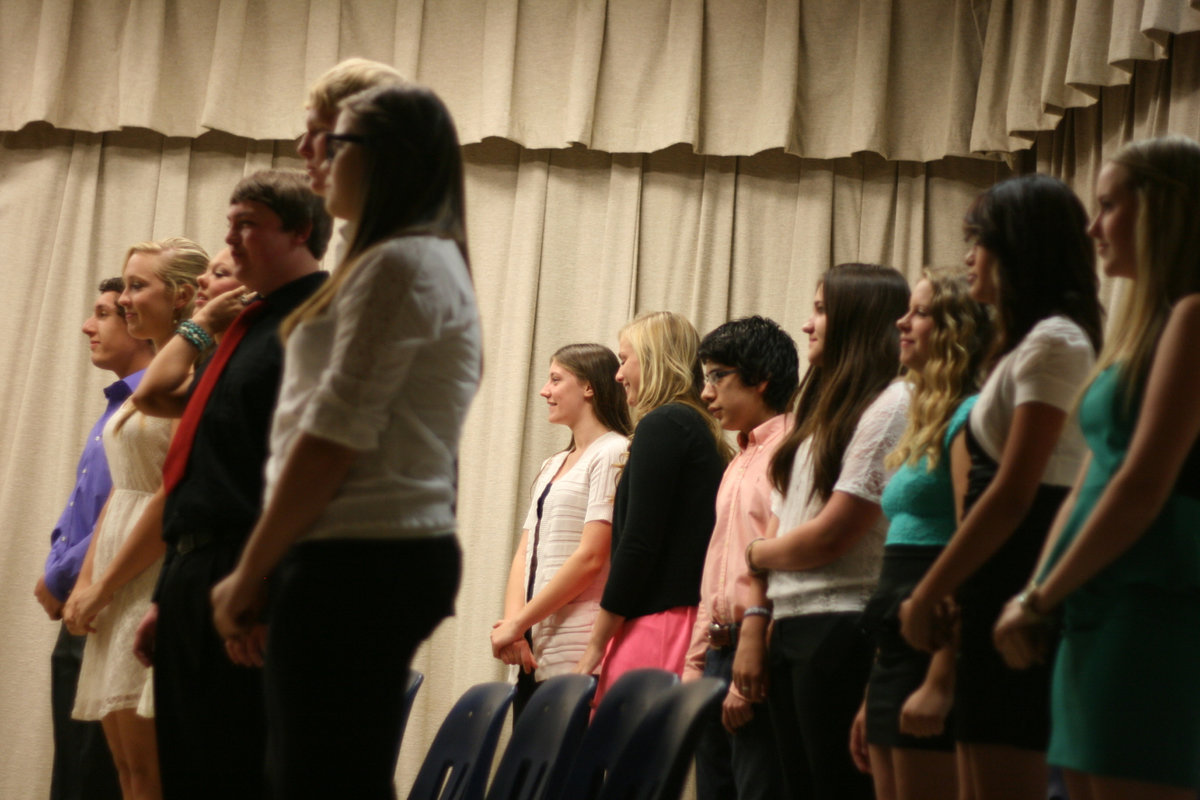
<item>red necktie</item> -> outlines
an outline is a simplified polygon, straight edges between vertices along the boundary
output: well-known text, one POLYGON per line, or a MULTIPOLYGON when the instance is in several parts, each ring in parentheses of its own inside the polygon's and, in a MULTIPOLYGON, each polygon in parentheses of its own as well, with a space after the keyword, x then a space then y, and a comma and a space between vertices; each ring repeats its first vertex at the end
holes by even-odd
POLYGON ((258 299, 245 308, 234 321, 224 336, 192 395, 186 407, 178 428, 170 444, 163 466, 163 481, 165 491, 168 495, 183 478, 197 428, 210 395, 220 375, 242 338, 265 307, 265 303, 258 299))

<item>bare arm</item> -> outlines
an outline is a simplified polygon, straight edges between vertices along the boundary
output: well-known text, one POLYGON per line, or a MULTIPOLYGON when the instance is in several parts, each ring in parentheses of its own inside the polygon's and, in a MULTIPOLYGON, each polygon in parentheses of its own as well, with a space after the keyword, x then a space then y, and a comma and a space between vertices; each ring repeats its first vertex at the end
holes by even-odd
MULTIPOLYGON (((955 663, 957 652, 957 642, 951 639, 933 654, 923 683, 905 702, 901 711, 900 728, 903 733, 919 736, 932 736, 940 734, 944 729, 944 723, 952 705, 955 676, 955 663)), ((966 443, 966 433, 958 434, 952 441, 949 449, 951 481, 956 523, 961 524, 964 516, 964 502, 969 480, 970 458, 966 443)))
POLYGON ((1115 474, 1082 529, 1040 587, 1038 600, 1043 610, 1057 606, 1064 598, 1128 550, 1144 533, 1161 512, 1171 494, 1185 460, 1200 435, 1200 357, 1194 343, 1200 338, 1200 296, 1192 295, 1180 301, 1173 310, 1157 347, 1137 424, 1125 460, 1115 474))
POLYGON ((912 600, 930 605, 951 594, 1001 547, 1028 513, 1067 417, 1065 411, 1044 403, 1032 402, 1018 406, 1014 412, 1012 423, 997 475, 966 517, 946 548, 914 591, 912 600))
POLYGON ((182 416, 193 371, 193 367, 199 354, 195 347, 179 336, 175 336, 157 353, 147 368, 142 380, 130 399, 138 410, 149 416, 175 418, 182 416))
POLYGON ((970 456, 966 444, 966 432, 960 432, 953 440, 950 447, 950 473, 954 503, 956 524, 961 525, 964 515, 965 496, 968 488, 970 465, 970 456))
POLYGON ((528 545, 529 533, 528 529, 523 529, 517 548, 514 554, 506 588, 503 613, 506 620, 515 617, 525 603, 526 588, 525 583, 525 562, 528 545))
POLYGON ((109 498, 105 502, 98 517, 88 544, 87 550, 74 586, 63 607, 62 612, 63 620, 70 632, 75 635, 81 635, 88 632, 87 628, 81 625, 74 619, 67 616, 69 606, 71 598, 77 592, 82 592, 88 589, 92 584, 93 564, 98 539, 112 494, 112 490, 110 488, 109 498))
MULTIPOLYGON (((878 504, 841 491, 836 491, 817 515, 783 534, 754 543, 748 551, 754 568, 777 570, 799 570, 814 569, 835 561, 851 549, 878 521, 881 510, 878 504)), ((777 529, 778 517, 771 523, 777 529)))
MULTIPOLYGON (((175 418, 182 416, 196 361, 201 354, 181 336, 174 336, 155 356, 131 398, 136 408, 149 416, 175 418)), ((231 323, 243 307, 241 297, 246 290, 240 287, 213 298, 193 316, 192 320, 212 336, 219 336, 231 323)))
POLYGON ((335 442, 302 432, 283 468, 271 500, 254 528, 235 570, 213 589, 214 620, 220 634, 225 638, 248 634, 257 620, 263 602, 265 582, 283 556, 301 534, 314 524, 340 490, 357 455, 357 451, 335 442))
MULTIPOLYGON (((497 650, 521 638, 527 630, 559 609, 577 596, 592 583, 608 561, 611 541, 611 524, 605 521, 594 520, 585 524, 578 547, 530 601, 518 607, 517 612, 511 616, 506 613, 506 621, 492 632, 493 649, 497 650)), ((523 548, 521 576, 518 580, 519 597, 523 597, 524 588, 519 585, 523 580, 523 548)), ((514 561, 514 570, 510 572, 509 599, 512 593, 512 577, 516 570, 514 561)))
POLYGON ((122 546, 102 574, 83 587, 77 587, 68 600, 63 612, 69 623, 87 630, 92 630, 92 621, 111 601, 116 591, 123 587, 151 566, 164 554, 165 546, 162 537, 162 516, 165 499, 165 493, 161 487, 148 502, 122 546))
MULTIPOLYGON (((492 625, 493 632, 518 613, 523 605, 525 597, 524 563, 528 539, 528 529, 523 529, 521 538, 514 556, 506 588, 503 617, 492 625)), ((491 638, 493 656, 508 665, 519 665, 526 674, 534 670, 538 667, 527 641, 522 637, 504 646, 496 647, 493 634, 491 638)))

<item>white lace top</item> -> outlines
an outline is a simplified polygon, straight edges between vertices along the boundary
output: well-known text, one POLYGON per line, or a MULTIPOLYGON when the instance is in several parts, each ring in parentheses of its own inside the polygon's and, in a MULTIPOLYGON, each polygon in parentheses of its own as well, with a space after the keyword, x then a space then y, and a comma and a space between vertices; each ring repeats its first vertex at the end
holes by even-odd
MULTIPOLYGON (((874 589, 880 571, 888 521, 881 513, 876 523, 849 551, 833 562, 814 569, 794 571, 770 571, 768 579, 768 597, 773 603, 774 617, 781 618, 806 614, 861 611, 874 589)), ((834 489, 877 504, 893 471, 884 467, 884 459, 896 446, 907 424, 910 390, 907 382, 897 381, 888 387, 864 412, 843 457, 842 468, 834 489)), ((786 497, 775 491, 772 497, 772 511, 779 519, 779 536, 785 536, 798 525, 815 517, 825 505, 818 496, 809 497, 812 486, 811 440, 805 440, 798 448, 786 497)))
POLYGON ((463 419, 479 382, 481 354, 479 321, 469 274, 455 242, 429 236, 410 236, 391 240, 366 253, 324 314, 298 326, 287 341, 282 382, 271 431, 271 454, 266 467, 266 495, 268 502, 298 435, 303 431, 359 451, 345 482, 303 539, 417 538, 453 532, 457 450, 463 419))

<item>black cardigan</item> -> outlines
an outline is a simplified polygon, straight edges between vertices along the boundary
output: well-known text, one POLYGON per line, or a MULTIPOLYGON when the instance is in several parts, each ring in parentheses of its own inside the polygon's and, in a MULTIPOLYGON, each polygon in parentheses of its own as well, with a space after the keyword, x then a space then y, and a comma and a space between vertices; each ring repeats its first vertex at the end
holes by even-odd
POLYGON ((674 402, 649 412, 637 425, 626 464, 616 488, 613 511, 611 569, 600 604, 604 609, 630 619, 676 607, 697 605, 704 561, 715 522, 715 499, 726 465, 699 410, 674 402))

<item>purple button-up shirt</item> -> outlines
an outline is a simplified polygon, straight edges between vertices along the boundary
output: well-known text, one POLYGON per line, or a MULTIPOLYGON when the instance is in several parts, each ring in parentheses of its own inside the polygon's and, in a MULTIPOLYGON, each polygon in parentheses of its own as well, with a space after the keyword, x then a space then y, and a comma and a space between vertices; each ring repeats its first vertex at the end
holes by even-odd
POLYGON ((65 601, 73 588, 82 566, 96 521, 111 491, 111 479, 102 441, 102 431, 107 421, 137 387, 145 371, 141 370, 109 385, 104 390, 107 401, 107 408, 91 430, 77 466, 77 480, 68 502, 51 535, 51 548, 45 563, 44 581, 50 592, 61 601, 65 601))

